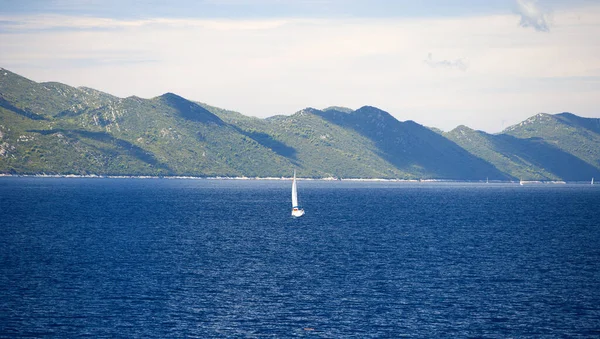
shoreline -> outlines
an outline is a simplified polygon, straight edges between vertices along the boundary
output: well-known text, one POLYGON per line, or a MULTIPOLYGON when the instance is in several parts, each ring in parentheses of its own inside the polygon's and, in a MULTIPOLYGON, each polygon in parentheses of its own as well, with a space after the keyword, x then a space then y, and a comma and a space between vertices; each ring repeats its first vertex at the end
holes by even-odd
MULTIPOLYGON (((185 176, 155 176, 101 175, 92 174, 88 175, 62 174, 0 174, 0 177, 20 177, 43 178, 84 178, 107 179, 138 179, 197 180, 254 180, 259 181, 263 180, 278 181, 291 181, 293 177, 235 177, 219 176, 207 177, 185 176)), ((317 178, 302 178, 298 177, 297 180, 304 181, 335 181, 358 182, 390 182, 413 183, 430 183, 434 182, 455 183, 486 183, 486 180, 466 180, 444 179, 396 179, 374 178, 337 178, 333 177, 317 178)), ((589 181, 577 180, 573 181, 555 180, 530 180, 528 181, 523 181, 523 185, 540 184, 563 184, 572 183, 589 184, 589 181)), ((509 181, 511 180, 490 180, 487 184, 519 184, 519 180, 509 181)))

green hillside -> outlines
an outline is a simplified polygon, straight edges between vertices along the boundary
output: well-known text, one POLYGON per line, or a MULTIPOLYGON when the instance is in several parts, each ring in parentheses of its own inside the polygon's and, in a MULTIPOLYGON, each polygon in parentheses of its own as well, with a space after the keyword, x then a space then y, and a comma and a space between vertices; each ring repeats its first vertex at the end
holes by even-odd
POLYGON ((293 164, 299 167, 298 175, 313 177, 327 177, 362 178, 366 177, 389 178, 414 178, 413 174, 399 170, 389 162, 377 155, 375 145, 369 140, 354 131, 330 123, 321 117, 322 111, 310 108, 306 108, 290 116, 277 116, 265 119, 243 120, 236 120, 235 123, 243 130, 262 142, 267 147, 271 147, 280 154, 292 160, 293 164))
POLYGON ((349 113, 332 110, 320 113, 324 119, 343 128, 357 132, 373 144, 377 155, 389 162, 398 169, 419 178, 460 179, 481 179, 487 177, 498 179, 508 179, 506 175, 486 162, 464 150, 456 144, 430 129, 411 121, 401 122, 397 120, 388 113, 374 107, 366 106, 349 113))
POLYGON ((570 113, 564 113, 553 115, 541 113, 528 119, 519 124, 507 128, 503 133, 509 135, 522 139, 527 138, 539 138, 548 144, 576 157, 586 162, 597 169, 600 168, 600 119, 588 118, 582 118, 570 113))
POLYGON ((567 113, 555 115, 541 114, 509 128, 501 134, 492 135, 461 126, 447 133, 409 121, 401 122, 386 112, 367 105, 356 110, 334 106, 322 110, 307 108, 288 116, 283 115, 262 119, 245 116, 239 113, 192 101, 171 93, 148 99, 136 97, 120 98, 86 87, 76 88, 55 82, 37 83, 0 68, 0 173, 25 174, 42 174, 155 175, 276 177, 289 176, 294 167, 302 177, 381 178, 415 179, 502 180, 522 178, 526 180, 586 180, 592 176, 600 177, 600 119, 583 118, 567 113))
POLYGON ((599 119, 580 118, 572 114, 563 113, 555 115, 545 114, 539 114, 508 128, 502 133, 493 135, 471 129, 465 126, 460 126, 444 135, 474 155, 492 164, 501 171, 510 175, 515 179, 532 180, 586 180, 591 177, 600 175, 600 136, 599 119))
POLYGON ((291 167, 290 162, 267 149, 238 131, 236 127, 225 123, 218 117, 197 104, 170 93, 151 99, 132 97, 122 99, 86 88, 79 89, 59 84, 37 84, 12 73, 5 71, 0 79, 0 99, 3 104, 0 108, 0 122, 5 155, 0 160, 0 171, 7 173, 39 173, 133 175, 267 176, 280 175, 291 167))

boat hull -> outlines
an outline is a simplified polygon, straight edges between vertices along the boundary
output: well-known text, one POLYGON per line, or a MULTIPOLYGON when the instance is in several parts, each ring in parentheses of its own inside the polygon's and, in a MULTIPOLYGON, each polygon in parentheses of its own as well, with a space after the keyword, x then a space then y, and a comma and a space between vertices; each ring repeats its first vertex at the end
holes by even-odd
POLYGON ((303 216, 305 212, 304 211, 303 209, 293 209, 291 215, 294 217, 299 217, 303 216))

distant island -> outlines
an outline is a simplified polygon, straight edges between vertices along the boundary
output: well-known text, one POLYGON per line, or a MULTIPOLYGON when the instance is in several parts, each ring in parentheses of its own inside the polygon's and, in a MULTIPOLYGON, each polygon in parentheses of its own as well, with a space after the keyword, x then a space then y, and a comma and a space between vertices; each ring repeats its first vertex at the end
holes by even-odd
POLYGON ((323 109, 306 108, 289 116, 276 116, 264 119, 255 118, 190 100, 169 92, 149 100, 136 97, 120 98, 86 87, 76 88, 56 82, 37 83, 4 69, 0 69, 0 174, 25 175, 73 175, 177 177, 221 177, 278 178, 290 176, 292 169, 296 169, 299 177, 316 178, 427 180, 487 180, 588 181, 593 177, 600 178, 600 119, 580 117, 570 113, 538 114, 497 134, 491 134, 460 126, 449 132, 423 126, 413 121, 399 121, 386 112, 370 105, 355 110, 335 106, 323 109))

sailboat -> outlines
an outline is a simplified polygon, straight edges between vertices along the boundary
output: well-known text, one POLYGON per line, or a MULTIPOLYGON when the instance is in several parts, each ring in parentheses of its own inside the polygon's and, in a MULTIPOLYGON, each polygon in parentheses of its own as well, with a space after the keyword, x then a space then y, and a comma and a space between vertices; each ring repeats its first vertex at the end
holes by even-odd
POLYGON ((523 185, 523 181, 521 178, 519 184, 522 185, 523 185))
POLYGON ((294 175, 292 185, 292 213, 291 211, 292 216, 297 217, 301 217, 305 213, 303 209, 301 209, 298 205, 297 191, 296 176, 296 172, 294 169, 294 175))
POLYGON ((591 185, 594 185, 594 178, 592 177, 591 181, 591 185))

